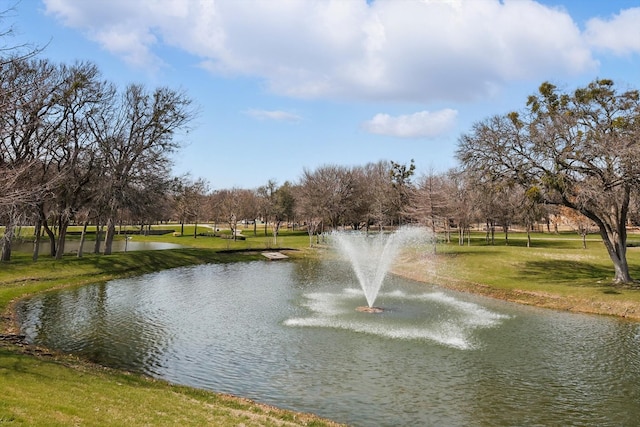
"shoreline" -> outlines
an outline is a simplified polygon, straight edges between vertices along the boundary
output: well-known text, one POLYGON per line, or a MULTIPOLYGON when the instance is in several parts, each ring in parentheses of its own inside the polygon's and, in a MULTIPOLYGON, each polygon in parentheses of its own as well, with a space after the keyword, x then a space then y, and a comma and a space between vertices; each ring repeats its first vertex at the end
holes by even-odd
POLYGON ((422 283, 429 284, 460 292, 470 293, 509 302, 543 308, 577 313, 609 316, 634 321, 640 321, 640 303, 629 301, 606 301, 572 297, 568 298, 551 292, 528 291, 517 289, 499 289, 485 284, 467 281, 437 274, 425 277, 424 272, 416 271, 415 264, 408 261, 398 263, 391 269, 391 273, 412 280, 422 283))

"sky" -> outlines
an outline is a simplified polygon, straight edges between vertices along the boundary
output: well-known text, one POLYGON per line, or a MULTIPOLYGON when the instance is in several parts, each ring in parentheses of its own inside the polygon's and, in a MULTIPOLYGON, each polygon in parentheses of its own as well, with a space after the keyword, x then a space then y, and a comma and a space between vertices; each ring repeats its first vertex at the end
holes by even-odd
POLYGON ((455 154, 459 137, 470 130, 472 124, 491 116, 524 109, 528 95, 534 94, 542 82, 548 81, 569 92, 598 78, 610 78, 621 88, 640 88, 640 0, 183 0, 0 0, 4 10, 13 8, 0 25, 13 27, 15 41, 45 48, 40 55, 56 62, 92 61, 100 67, 104 77, 123 88, 130 83, 141 83, 151 90, 163 86, 185 91, 200 111, 188 131, 177 136, 183 147, 175 156, 174 174, 206 179, 211 189, 256 188, 271 180, 280 185, 287 181, 298 182, 305 169, 312 170, 325 165, 359 166, 387 159, 404 164, 415 161, 417 175, 443 172, 458 165, 455 154))

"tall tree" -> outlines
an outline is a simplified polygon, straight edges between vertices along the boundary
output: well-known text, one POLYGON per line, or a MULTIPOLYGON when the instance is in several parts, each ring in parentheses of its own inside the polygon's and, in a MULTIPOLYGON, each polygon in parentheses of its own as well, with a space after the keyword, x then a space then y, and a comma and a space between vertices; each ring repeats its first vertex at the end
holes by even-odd
POLYGON ((477 220, 479 213, 479 204, 477 200, 478 194, 475 190, 476 187, 472 175, 466 172, 454 169, 447 173, 447 181, 450 215, 458 228, 458 241, 460 246, 464 245, 466 235, 467 245, 471 245, 471 226, 477 220))
POLYGON ((56 86, 55 98, 56 114, 50 117, 51 125, 55 130, 49 143, 49 155, 42 162, 46 173, 60 177, 59 184, 52 188, 52 206, 58 234, 55 257, 59 259, 63 256, 67 229, 77 212, 91 202, 95 193, 100 164, 95 139, 88 128, 88 121, 91 115, 112 102, 114 89, 112 85, 102 80, 97 66, 90 63, 77 63, 71 66, 59 65, 59 82, 56 86))
POLYGON ((409 216, 430 228, 434 236, 440 226, 444 227, 446 222, 448 222, 448 205, 447 188, 445 185, 445 176, 429 171, 428 174, 421 176, 413 189, 410 193, 410 204, 404 209, 409 216))
POLYGON ((355 185, 352 172, 347 167, 334 165, 324 165, 313 171, 305 169, 300 184, 302 188, 298 195, 305 199, 301 201, 307 213, 305 216, 319 217, 329 222, 329 225, 334 228, 340 225, 345 220, 347 211, 352 203, 355 185), (315 209, 315 212, 310 212, 309 209, 315 209))
POLYGON ((258 199, 258 209, 264 222, 264 235, 267 236, 268 232, 268 222, 272 219, 275 202, 275 195, 277 188, 277 182, 273 179, 269 179, 267 183, 256 190, 256 194, 258 199))
POLYGON ((274 245, 277 245, 277 238, 281 225, 283 221, 288 221, 293 217, 295 209, 295 200, 293 194, 292 187, 289 182, 286 182, 275 191, 275 202, 273 206, 273 229, 274 245))
POLYGON ((524 114, 512 113, 502 116, 496 116, 475 124, 470 132, 460 138, 457 156, 465 168, 476 171, 486 182, 498 180, 518 182, 531 194, 535 194, 538 200, 549 204, 562 205, 578 211, 596 224, 614 267, 614 283, 632 283, 626 254, 627 232, 626 228, 631 197, 637 190, 640 180, 640 93, 636 90, 618 90, 612 81, 604 79, 595 81, 570 93, 563 93, 553 84, 546 82, 541 85, 538 94, 529 97, 524 114))
MULTIPOLYGON (((50 144, 56 128, 49 119, 57 113, 56 92, 58 75, 56 67, 48 61, 31 59, 16 58, 0 63, 0 171, 3 187, 0 195, 3 199, 0 205, 9 206, 12 213, 7 219, 17 218, 16 211, 34 207, 48 194, 50 187, 60 178, 41 168, 43 164, 47 164, 52 152, 50 144)), ((12 231, 15 224, 8 222, 3 245, 3 260, 9 260, 12 231)))
POLYGON ((233 189, 219 191, 216 196, 219 201, 218 208, 221 212, 221 216, 228 224, 231 231, 233 240, 237 240, 239 234, 238 225, 239 220, 243 217, 242 207, 243 192, 250 191, 238 188, 231 188, 233 189))
POLYGON ((172 183, 174 210, 177 216, 181 226, 181 235, 184 235, 184 226, 185 222, 190 221, 194 223, 194 238, 197 237, 198 220, 202 218, 205 210, 206 200, 206 196, 209 190, 209 186, 207 182, 201 178, 194 180, 187 176, 185 176, 180 179, 175 179, 172 183))
POLYGON ((103 162, 103 174, 101 178, 101 196, 107 208, 106 222, 107 228, 104 253, 110 255, 115 231, 115 223, 118 212, 128 202, 133 202, 130 196, 132 187, 144 188, 145 182, 156 182, 159 177, 169 181, 170 155, 178 149, 179 143, 175 137, 177 131, 184 130, 195 115, 191 101, 184 93, 167 88, 159 88, 150 92, 140 85, 129 85, 118 102, 114 102, 111 107, 92 117, 91 128, 98 143, 103 162))
POLYGON ((390 176, 394 193, 393 202, 399 226, 405 222, 405 216, 404 208, 408 206, 412 187, 411 177, 415 174, 415 166, 414 161, 412 158, 409 166, 391 161, 391 167, 390 176))

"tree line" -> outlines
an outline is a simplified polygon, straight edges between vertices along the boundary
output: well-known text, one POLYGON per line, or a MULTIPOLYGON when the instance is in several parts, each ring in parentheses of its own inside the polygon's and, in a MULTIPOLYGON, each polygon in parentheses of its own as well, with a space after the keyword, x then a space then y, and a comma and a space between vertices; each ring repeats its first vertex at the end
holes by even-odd
POLYGON ((633 283, 627 260, 627 227, 638 222, 639 207, 640 149, 637 139, 639 132, 640 95, 636 89, 619 90, 611 80, 599 79, 568 94, 549 83, 542 83, 537 94, 529 96, 524 110, 490 117, 474 124, 468 132, 460 136, 456 155, 460 166, 445 172, 427 172, 416 176, 414 162, 402 164, 387 160, 356 166, 325 165, 312 170, 305 168, 297 182, 286 182, 280 186, 273 180, 256 189, 229 189, 210 191, 202 180, 191 181, 184 176, 167 196, 172 210, 166 211, 166 218, 197 223, 198 219, 228 226, 235 231, 240 223, 253 223, 255 233, 258 219, 270 224, 275 238, 282 223, 295 224, 308 230, 310 241, 323 230, 344 227, 355 229, 377 229, 411 223, 420 224, 442 234, 448 242, 456 235, 459 244, 469 244, 471 228, 485 229, 487 243, 494 244, 496 229, 501 229, 507 244, 511 227, 517 226, 526 231, 530 245, 530 231, 543 227, 549 231, 563 221, 585 237, 588 232, 598 231, 614 265, 615 283, 633 283))
POLYGON ((110 253, 118 217, 124 209, 138 216, 149 215, 160 201, 156 196, 169 190, 171 157, 179 145, 175 137, 177 132, 184 130, 194 115, 192 101, 182 92, 163 87, 150 90, 141 85, 131 84, 122 90, 103 78, 95 64, 81 61, 72 65, 53 63, 49 60, 30 57, 4 58, 0 64, 0 207, 4 231, 1 260, 10 260, 12 239, 16 225, 27 223, 36 226, 34 260, 38 255, 38 244, 42 229, 51 242, 51 256, 62 257, 67 229, 71 222, 83 224, 93 223, 104 230, 104 253, 110 253))

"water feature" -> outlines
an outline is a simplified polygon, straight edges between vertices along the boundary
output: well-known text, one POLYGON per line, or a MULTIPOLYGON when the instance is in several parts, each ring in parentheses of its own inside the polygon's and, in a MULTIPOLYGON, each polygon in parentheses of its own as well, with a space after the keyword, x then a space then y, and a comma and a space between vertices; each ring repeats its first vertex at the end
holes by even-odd
POLYGON ((280 407, 314 413, 356 426, 439 425, 591 425, 608 426, 635 425, 640 416, 640 324, 610 318, 575 314, 526 307, 454 292, 388 275, 375 301, 386 310, 375 317, 352 309, 363 298, 350 265, 346 261, 306 261, 260 262, 195 266, 40 295, 25 301, 17 308, 22 331, 31 342, 69 352, 109 366, 131 370, 186 385, 243 396, 280 407))
POLYGON ((383 309, 373 306, 388 271, 401 250, 413 246, 423 245, 431 241, 431 234, 424 229, 416 227, 405 227, 391 233, 343 232, 332 233, 332 238, 340 252, 350 263, 356 275, 358 282, 364 293, 369 309, 359 310, 370 312, 379 312, 383 309))
MULTIPOLYGON (((131 236, 128 240, 114 240, 112 247, 113 252, 135 251, 146 250, 156 250, 177 249, 182 247, 181 245, 165 242, 136 241, 135 236, 131 236)), ((33 242, 27 241, 15 242, 12 246, 12 251, 31 253, 34 247, 33 242)), ((80 244, 79 240, 72 240, 70 239, 65 242, 65 253, 77 253, 79 249, 80 244)), ((50 244, 47 240, 43 240, 40 244, 40 254, 48 254, 50 251, 50 244)), ((86 240, 83 245, 83 250, 85 253, 92 252, 96 241, 86 240)), ((101 248, 104 251, 104 242, 101 248)))

